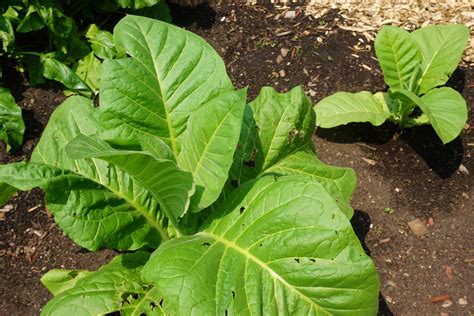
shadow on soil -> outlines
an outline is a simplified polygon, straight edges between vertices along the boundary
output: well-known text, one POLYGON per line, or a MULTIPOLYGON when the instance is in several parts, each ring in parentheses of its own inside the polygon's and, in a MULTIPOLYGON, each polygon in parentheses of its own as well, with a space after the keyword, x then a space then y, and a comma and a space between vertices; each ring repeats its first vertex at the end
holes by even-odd
MULTIPOLYGON (((352 218, 351 223, 356 234, 365 252, 370 256, 370 251, 365 243, 365 239, 368 232, 370 228, 371 219, 368 213, 359 210, 355 210, 352 218)), ((378 316, 393 316, 394 314, 390 310, 383 295, 379 291, 379 307, 378 316)))
POLYGON ((411 147, 426 163, 437 175, 443 179, 447 178, 457 171, 462 161, 464 154, 464 149, 461 138, 459 137, 447 144, 443 144, 431 126, 429 125, 420 126, 406 129, 401 132, 393 123, 388 122, 378 127, 373 126, 368 123, 354 123, 329 129, 317 128, 316 135, 330 142, 343 143, 361 143, 381 145, 388 143, 395 135, 399 135, 398 141, 403 141, 411 147))
POLYGON ((188 27, 196 23, 199 28, 210 29, 215 22, 216 17, 216 13, 212 7, 206 2, 194 7, 176 5, 178 4, 169 3, 170 10, 174 24, 183 27, 188 27))

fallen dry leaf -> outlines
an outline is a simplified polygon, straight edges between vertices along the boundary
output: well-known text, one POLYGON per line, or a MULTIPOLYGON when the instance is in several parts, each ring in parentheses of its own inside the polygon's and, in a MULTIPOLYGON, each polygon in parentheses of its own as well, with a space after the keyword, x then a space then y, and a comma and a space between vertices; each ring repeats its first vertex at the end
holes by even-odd
POLYGON ((446 275, 449 280, 452 280, 452 276, 453 270, 451 266, 447 265, 445 267, 444 265, 446 275))
POLYGON ((428 231, 427 227, 424 222, 417 218, 417 219, 408 222, 408 225, 412 231, 416 236, 420 236, 424 235, 428 233, 428 231))
POLYGON ((435 296, 431 298, 431 303, 436 303, 443 302, 450 299, 450 296, 448 295, 442 295, 440 296, 435 296))

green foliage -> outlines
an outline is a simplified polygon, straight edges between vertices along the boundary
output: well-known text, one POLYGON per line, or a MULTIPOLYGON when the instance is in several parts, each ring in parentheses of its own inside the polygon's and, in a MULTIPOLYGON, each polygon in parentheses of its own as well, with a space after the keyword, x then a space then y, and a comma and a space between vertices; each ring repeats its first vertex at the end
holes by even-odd
POLYGON ((9 90, 5 88, 0 87, 0 140, 4 142, 7 146, 7 150, 19 148, 23 141, 23 136, 25 128, 21 112, 21 108, 16 104, 14 99, 9 90))
POLYGON ((316 105, 317 125, 324 128, 328 128, 354 122, 369 122, 377 126, 381 124, 388 119, 398 124, 403 128, 430 123, 443 143, 449 143, 459 135, 467 119, 467 113, 466 102, 458 92, 448 87, 437 88, 446 83, 458 64, 468 40, 469 32, 468 27, 461 25, 439 25, 424 27, 410 33, 398 27, 388 26, 382 27, 375 41, 375 51, 383 72, 385 82, 389 87, 388 93, 379 92, 373 95, 369 92, 350 93, 342 92, 330 96, 324 99, 316 105), (421 115, 414 114, 417 108, 421 110, 421 115))
POLYGON ((82 1, 60 0, 36 0, 24 1, 8 0, 0 6, 0 38, 2 42, 0 53, 17 60, 20 69, 26 68, 32 85, 43 83, 45 79, 55 80, 62 83, 67 89, 88 96, 97 93, 99 86, 100 69, 102 61, 107 58, 119 58, 123 56, 117 52, 111 33, 92 23, 96 21, 105 21, 101 27, 110 29, 114 26, 107 22, 112 15, 129 13, 150 16, 171 22, 169 11, 164 0, 127 1, 121 0, 94 1, 88 0, 82 1), (43 39, 40 43, 37 38, 43 39))
POLYGON ((315 126, 315 114, 311 103, 300 86, 284 94, 264 87, 256 99, 247 104, 246 90, 235 90, 217 53, 198 36, 165 23, 137 16, 127 16, 116 26, 113 39, 118 51, 125 52, 129 57, 106 61, 103 65, 99 107, 95 108, 89 99, 77 96, 69 98, 54 112, 30 161, 0 166, 0 187, 24 190, 40 186, 46 193, 46 204, 58 224, 70 238, 90 251, 105 247, 123 250, 154 250, 153 254, 141 252, 120 256, 97 271, 52 270, 41 280, 55 296, 44 308, 42 315, 92 315, 118 312, 125 315, 243 314, 305 314, 376 315, 378 303, 378 278, 373 264, 362 248, 349 222, 353 212, 348 204, 356 184, 354 170, 325 165, 318 159, 311 139, 315 126))

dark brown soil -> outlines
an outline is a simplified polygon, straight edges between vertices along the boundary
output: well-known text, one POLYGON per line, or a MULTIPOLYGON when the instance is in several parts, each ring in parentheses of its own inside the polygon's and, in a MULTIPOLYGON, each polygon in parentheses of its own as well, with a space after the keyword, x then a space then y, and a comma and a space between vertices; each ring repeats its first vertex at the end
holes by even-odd
MULTIPOLYGON (((471 231, 474 226, 474 175, 474 134, 472 130, 474 114, 474 71, 472 67, 458 69, 450 83, 463 94, 470 108, 470 120, 461 137, 443 147, 430 126, 401 131, 389 123, 377 128, 364 124, 356 124, 328 130, 319 129, 314 138, 320 157, 330 164, 353 167, 358 174, 358 187, 352 202, 353 207, 357 210, 353 220, 354 228, 376 264, 381 280, 381 315, 439 315, 443 312, 452 315, 468 315, 474 311, 474 236, 471 231), (427 235, 416 237, 406 223, 416 218, 431 224, 427 235), (448 294, 453 305, 445 307, 440 303, 431 303, 431 298, 448 294), (471 173, 458 172, 461 164, 471 173)), ((249 86, 250 98, 254 98, 262 86, 269 85, 283 91, 302 84, 315 103, 336 91, 385 90, 384 82, 372 50, 353 50, 362 37, 337 28, 335 18, 340 18, 335 11, 318 20, 300 15, 293 19, 277 18, 280 12, 260 6, 225 5, 213 10, 204 4, 193 11, 173 6, 173 13, 177 23, 205 38, 225 59, 230 76, 238 87, 249 86), (282 48, 290 51, 280 64, 275 61, 282 48)), ((43 194, 38 190, 18 194, 10 203, 15 207, 0 224, 0 267, 1 271, 0 286, 2 297, 0 315, 36 315, 50 296, 38 281, 42 274, 53 268, 71 268, 94 269, 114 256, 114 251, 107 250, 92 254, 75 245, 58 230, 44 208, 43 194)), ((24 110, 27 128, 25 143, 19 153, 12 155, 0 154, 1 163, 26 159, 37 141, 52 111, 64 98, 59 87, 54 84, 36 88, 17 84, 23 81, 16 75, 4 71, 5 85, 13 90, 15 98, 24 110)))

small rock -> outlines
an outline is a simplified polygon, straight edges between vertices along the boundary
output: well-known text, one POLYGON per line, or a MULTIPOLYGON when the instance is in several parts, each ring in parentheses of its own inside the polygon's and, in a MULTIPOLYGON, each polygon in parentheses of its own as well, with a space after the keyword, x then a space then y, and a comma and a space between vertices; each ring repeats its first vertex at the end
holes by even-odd
POLYGON ((399 193, 400 191, 400 189, 399 188, 395 188, 395 192, 399 193))
POLYGON ((283 57, 280 55, 278 55, 276 59, 276 63, 279 64, 282 62, 283 62, 283 57))
POLYGON ((414 234, 419 237, 428 233, 428 231, 427 227, 424 222, 417 218, 417 219, 408 222, 408 225, 414 234))
POLYGON ((434 221, 433 218, 430 217, 427 221, 427 225, 428 227, 434 225, 434 221))
POLYGON ((323 41, 323 39, 321 37, 317 37, 316 39, 318 43, 322 43, 323 41))
POLYGON ((222 22, 224 22, 226 18, 224 15, 220 20, 222 22))
POLYGON ((284 18, 291 19, 295 18, 296 16, 296 11, 292 10, 291 11, 287 11, 284 15, 284 18))
POLYGON ((395 302, 391 297, 387 296, 385 298, 387 302, 391 304, 395 304, 395 302))
POLYGON ((278 74, 279 74, 280 77, 285 77, 286 75, 285 71, 284 70, 280 70, 278 74))
POLYGON ((310 89, 309 88, 308 92, 311 97, 313 97, 317 94, 314 90, 310 89))
POLYGON ((3 208, 0 208, 0 212, 8 212, 12 210, 13 208, 14 210, 14 206, 10 204, 5 205, 3 208))
POLYGON ((463 192, 462 195, 464 198, 469 199, 469 195, 465 192, 463 192))
POLYGON ((453 302, 451 300, 447 300, 443 302, 442 307, 445 308, 449 307, 453 305, 453 302))
POLYGON ((282 48, 281 51, 281 55, 282 57, 286 57, 288 54, 289 53, 289 49, 285 48, 282 48))
POLYGON ((470 174, 469 170, 462 164, 461 163, 458 169, 459 172, 463 174, 468 175, 470 174))
POLYGON ((458 301, 459 305, 466 306, 464 305, 468 305, 468 302, 465 296, 464 298, 460 298, 458 301))

